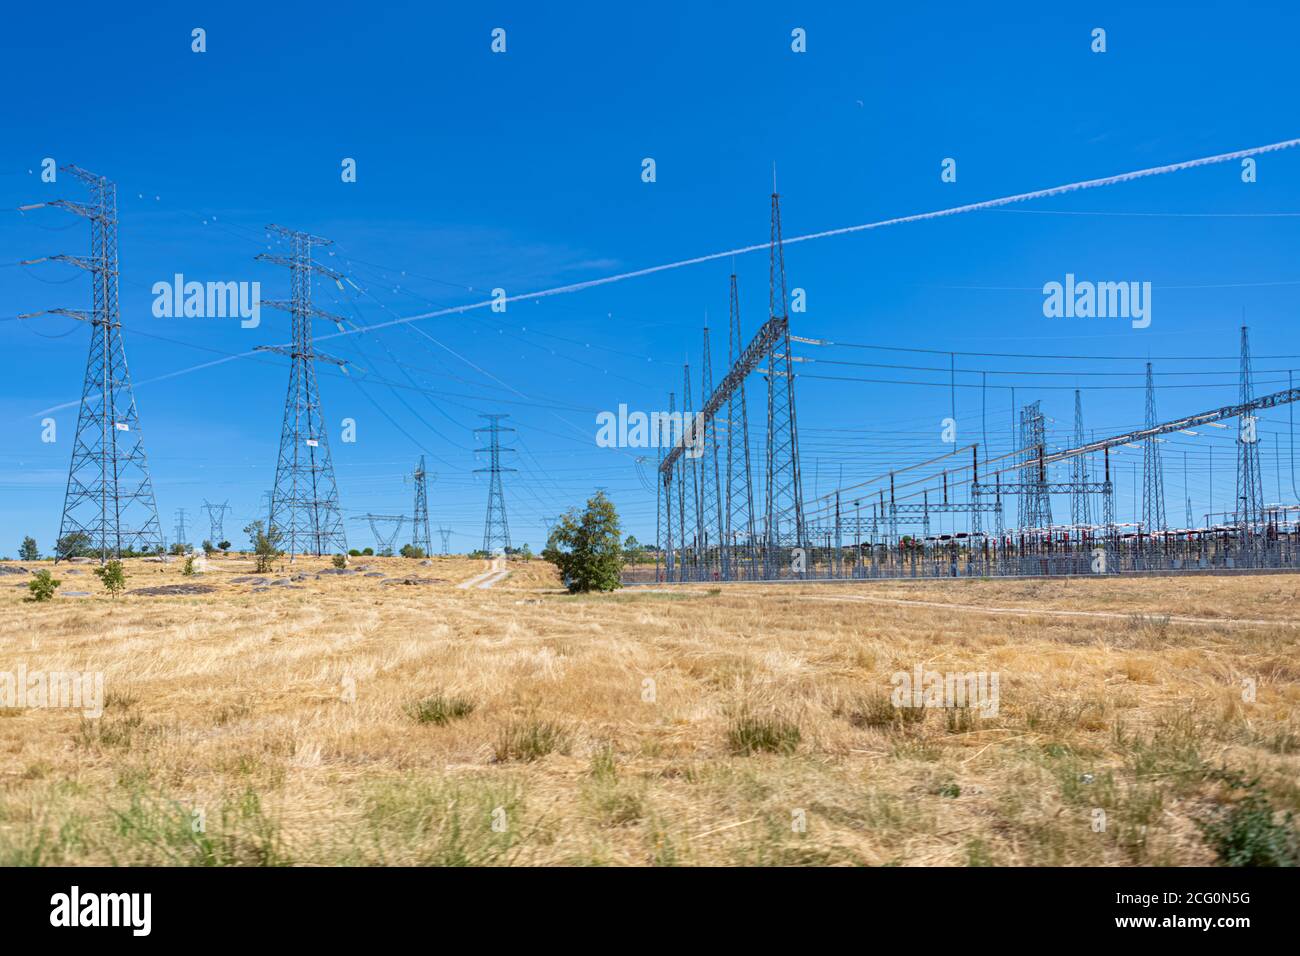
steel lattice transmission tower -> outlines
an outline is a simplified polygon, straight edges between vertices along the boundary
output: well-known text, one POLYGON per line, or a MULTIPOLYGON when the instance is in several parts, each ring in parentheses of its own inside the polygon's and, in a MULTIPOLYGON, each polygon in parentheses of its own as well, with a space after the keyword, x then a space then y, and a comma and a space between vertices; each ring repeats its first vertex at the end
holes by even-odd
POLYGON ((1020 440, 1021 450, 1020 481, 1023 487, 1019 500, 1019 525, 1021 529, 1045 529, 1050 527, 1053 521, 1044 459, 1046 434, 1045 421, 1040 402, 1036 401, 1022 407, 1020 415, 1020 440))
MULTIPOLYGON (((673 440, 670 419, 660 418, 658 422, 659 433, 654 437, 657 448, 656 488, 657 495, 656 536, 657 547, 656 562, 656 579, 672 581, 675 568, 673 550, 672 517, 672 483, 666 483, 660 471, 666 454, 665 449, 670 447, 673 440)), ((668 405, 670 417, 675 405, 675 396, 670 391, 668 405)), ((550 534, 550 522, 548 521, 548 542, 550 534)))
MULTIPOLYGON (((738 577, 738 570, 743 567, 752 576, 757 576, 754 527, 754 504, 750 457, 746 396, 743 377, 730 396, 728 404, 726 465, 725 475, 723 579, 738 577), (737 550, 736 539, 743 534, 746 544, 737 550)), ((745 345, 741 331, 737 279, 734 273, 730 277, 730 303, 728 368, 735 366, 745 345)))
MULTIPOLYGON (((710 576, 715 563, 712 556, 715 549, 721 558, 723 526, 722 502, 716 429, 716 421, 701 417, 702 433, 699 437, 703 454, 699 461, 700 515, 699 523, 701 531, 699 549, 701 557, 700 564, 706 578, 710 576)), ((706 324, 703 330, 703 347, 701 393, 701 409, 706 405, 714 391, 709 330, 706 324)))
POLYGON ((445 556, 449 554, 449 539, 452 532, 451 529, 447 529, 440 526, 437 530, 441 538, 442 546, 441 554, 445 556))
MULTIPOLYGON (((1144 440, 1143 459, 1143 478, 1142 521, 1144 529, 1148 534, 1167 529, 1162 466, 1157 436, 1150 436, 1144 440)), ((1145 425, 1149 430, 1160 424, 1156 411, 1152 365, 1148 362, 1146 366, 1146 411, 1145 425)))
POLYGON ((84 270, 92 276, 92 306, 90 311, 56 308, 38 314, 62 314, 90 324, 92 331, 59 533, 61 542, 74 534, 84 535, 103 563, 125 551, 154 552, 163 550, 163 538, 121 334, 118 299, 118 260, 116 186, 107 179, 70 164, 61 169, 87 185, 93 198, 87 203, 58 200, 21 207, 27 209, 50 205, 86 218, 91 226, 90 256, 53 255, 25 262, 60 261, 84 270))
POLYGON ((485 414, 479 416, 488 420, 490 425, 475 430, 476 434, 486 432, 489 438, 488 446, 475 451, 489 453, 489 468, 475 469, 476 473, 489 472, 489 492, 484 530, 483 551, 489 555, 499 550, 503 555, 511 546, 501 478, 502 472, 512 472, 517 469, 501 467, 500 457, 501 451, 512 452, 513 448, 501 448, 500 443, 500 434, 514 432, 514 428, 502 428, 499 421, 510 416, 503 414, 485 414))
MULTIPOLYGON (((1084 488, 1088 481, 1086 457, 1082 455, 1074 456, 1072 464, 1072 484, 1075 486, 1071 496, 1071 523, 1076 527, 1092 525, 1090 494, 1084 488)), ((1081 399, 1081 390, 1075 389, 1074 442, 1077 447, 1084 446, 1085 440, 1081 399)))
POLYGON ((184 546, 188 544, 188 538, 186 522, 187 515, 185 509, 181 508, 176 511, 176 519, 177 523, 175 527, 176 539, 175 543, 184 546))
MULTIPOLYGON (((694 580, 699 571, 700 543, 702 536, 701 512, 699 506, 699 489, 698 458, 686 453, 683 457, 682 478, 679 484, 679 522, 681 526, 680 561, 681 580, 694 580)), ((686 446, 690 447, 699 440, 693 408, 690 368, 688 362, 684 367, 684 397, 682 413, 682 432, 686 446)))
MULTIPOLYGON (((1263 516, 1263 495, 1257 431, 1257 417, 1248 413, 1239 417, 1238 435, 1237 500, 1234 510, 1238 512, 1238 525, 1249 531, 1255 529, 1263 516)), ((1240 400, 1243 405, 1253 401, 1253 383, 1247 327, 1242 325, 1240 340, 1240 400)))
POLYGON ((209 516, 210 526, 210 542, 215 545, 224 539, 224 515, 229 508, 228 500, 219 505, 213 505, 205 499, 202 506, 209 516))
POLYGON ((292 555, 309 552, 318 556, 330 552, 342 553, 348 550, 315 372, 315 362, 322 361, 338 365, 346 372, 346 362, 313 350, 312 320, 323 317, 341 326, 343 319, 312 307, 311 290, 313 272, 340 282, 342 275, 312 262, 312 247, 332 244, 330 240, 272 225, 266 229, 290 241, 290 256, 259 254, 257 259, 289 267, 291 278, 291 299, 287 301, 264 301, 260 304, 291 312, 293 343, 289 350, 271 345, 258 348, 291 357, 292 363, 284 414, 275 483, 270 506, 269 531, 279 532, 279 542, 292 555))
POLYGON ((771 196, 771 216, 769 282, 769 319, 781 322, 782 332, 767 348, 767 414, 766 523, 765 531, 767 572, 770 577, 774 571, 778 547, 804 547, 804 520, 795 403, 793 365, 788 324, 787 291, 778 193, 774 190, 771 196))
POLYGON ((427 474, 423 454, 418 461, 413 477, 415 487, 414 496, 413 522, 414 526, 412 545, 423 550, 426 557, 432 553, 432 542, 428 512, 427 493, 427 474))
POLYGON ((406 520, 406 515, 393 515, 371 514, 364 515, 369 524, 378 546, 377 553, 381 556, 392 556, 397 539, 406 520), (381 532, 380 525, 386 523, 392 525, 392 530, 390 534, 386 535, 381 532))

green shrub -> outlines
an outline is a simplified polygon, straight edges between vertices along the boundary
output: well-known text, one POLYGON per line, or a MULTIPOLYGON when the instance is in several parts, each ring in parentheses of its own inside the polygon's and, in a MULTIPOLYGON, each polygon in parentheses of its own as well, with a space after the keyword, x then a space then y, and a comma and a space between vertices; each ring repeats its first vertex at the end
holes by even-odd
POLYGON ((115 599, 125 586, 125 576, 121 560, 112 560, 94 569, 93 573, 97 576, 105 588, 115 599))
POLYGON ((801 739, 801 734, 797 725, 778 715, 772 714, 759 716, 744 712, 733 719, 728 730, 728 743, 730 751, 741 756, 764 752, 789 754, 795 751, 801 739))
POLYGON ((494 750, 496 759, 501 762, 512 760, 531 762, 556 751, 565 752, 569 744, 569 732, 557 722, 529 718, 521 721, 512 721, 502 729, 494 750))
POLYGON ((475 703, 466 697, 455 695, 447 695, 440 692, 422 699, 408 706, 407 711, 417 722, 444 725, 455 719, 466 717, 475 710, 475 703))
POLYGON ((1226 783, 1231 791, 1245 793, 1240 799, 1223 806, 1212 819, 1197 821, 1207 844, 1214 850, 1220 865, 1239 867, 1300 867, 1300 837, 1293 820, 1292 811, 1282 815, 1275 811, 1265 792, 1259 786, 1258 778, 1246 780, 1243 774, 1233 771, 1218 771, 1213 775, 1226 783))
POLYGON ((56 590, 61 582, 53 577, 49 570, 42 570, 37 572, 32 580, 27 583, 32 596, 30 600, 40 602, 52 599, 56 590))

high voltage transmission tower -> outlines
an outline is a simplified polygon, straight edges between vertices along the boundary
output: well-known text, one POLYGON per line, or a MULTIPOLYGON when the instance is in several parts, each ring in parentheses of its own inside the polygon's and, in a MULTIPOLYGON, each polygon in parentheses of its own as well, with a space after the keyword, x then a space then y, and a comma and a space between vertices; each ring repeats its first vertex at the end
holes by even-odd
POLYGON ((413 517, 414 528, 412 543, 415 547, 422 549, 426 556, 432 554, 432 548, 427 498, 427 474, 423 454, 418 461, 413 477, 415 487, 413 517))
POLYGON ((31 314, 59 314, 89 323, 92 331, 58 540, 71 543, 70 535, 81 535, 103 562, 127 551, 152 552, 163 550, 163 538, 122 340, 118 301, 118 260, 116 186, 107 179, 70 164, 61 169, 87 185, 93 197, 90 203, 59 200, 23 206, 23 210, 49 206, 67 210, 90 221, 90 256, 53 255, 25 262, 60 261, 92 274, 92 306, 90 311, 57 308, 31 314))
MULTIPOLYGON (((1075 487, 1071 495, 1071 522, 1076 528, 1091 525, 1091 500, 1086 488, 1088 477, 1086 457, 1081 455, 1074 458, 1072 464, 1072 481, 1075 487)), ((1074 429, 1074 444, 1081 447, 1086 441, 1084 430, 1081 397, 1081 390, 1075 389, 1074 429)))
MULTIPOLYGON (((726 452, 723 545, 723 577, 730 580, 742 568, 751 576, 758 573, 754 534, 754 504, 750 457, 747 407, 743 377, 729 398, 726 425, 726 452), (736 541, 742 535, 745 543, 738 551, 736 541)), ((744 346, 741 330, 737 278, 734 272, 730 277, 728 359, 728 367, 735 365, 744 346)))
POLYGON ((293 340, 292 347, 263 346, 258 349, 289 356, 292 363, 269 519, 270 530, 279 534, 279 540, 292 556, 298 553, 346 552, 347 548, 334 473, 316 379, 315 361, 334 363, 346 372, 346 362, 313 350, 312 319, 323 318, 342 326, 342 318, 314 308, 311 302, 312 273, 324 275, 339 283, 343 276, 312 261, 312 247, 332 244, 330 240, 272 225, 266 229, 290 241, 290 256, 259 254, 257 259, 289 267, 291 279, 290 301, 264 301, 260 304, 291 312, 293 340))
POLYGON ((452 533, 451 529, 444 528, 440 526, 437 530, 441 538, 442 546, 441 554, 445 556, 449 554, 449 539, 452 533))
POLYGON ((175 543, 184 547, 187 543, 186 512, 184 508, 176 510, 176 521, 177 523, 175 527, 176 539, 175 543))
POLYGON ((790 341, 787 294, 779 200, 774 181, 771 203, 769 278, 769 321, 779 324, 779 328, 769 341, 766 356, 767 398, 767 445, 765 532, 767 551, 767 573, 771 576, 776 568, 777 550, 783 548, 803 548, 805 544, 803 502, 798 445, 793 366, 790 341))
MULTIPOLYGON (((1263 506, 1263 496, 1258 444, 1257 419, 1255 415, 1247 413, 1240 417, 1237 437, 1238 459, 1236 492, 1237 498, 1234 509, 1238 514, 1237 524, 1248 533, 1252 533, 1262 518, 1263 506)), ((1251 403, 1253 396, 1253 384, 1247 327, 1243 325, 1240 331, 1240 401, 1243 406, 1251 403)))
MULTIPOLYGON (((700 566, 700 543, 702 536, 700 521, 698 456, 693 451, 685 457, 683 480, 679 487, 679 523, 682 542, 688 550, 683 553, 681 571, 684 580, 697 578, 700 566)), ((682 432, 685 442, 690 445, 699 440, 693 408, 690 366, 686 363, 684 369, 682 432)))
MULTIPOLYGON (((699 439, 703 454, 699 461, 700 512, 699 525, 701 532, 699 551, 702 557, 704 577, 712 577, 714 568, 720 561, 723 522, 717 449, 716 420, 701 419, 699 439), (714 561, 715 553, 719 560, 714 561)), ((701 407, 706 404, 713 391, 713 381, 709 330, 706 324, 703 330, 703 343, 701 385, 701 407)))
POLYGON ((229 507, 228 500, 219 505, 214 505, 204 499, 203 507, 209 516, 210 526, 210 542, 215 545, 224 540, 224 516, 229 507))
POLYGON ((515 449, 500 447, 500 434, 514 432, 514 428, 502 428, 499 421, 510 416, 503 414, 484 414, 479 416, 489 421, 489 425, 475 430, 475 434, 486 432, 490 441, 487 447, 475 450, 489 454, 489 468, 474 470, 478 473, 488 472, 489 476, 489 491, 483 538, 483 551, 489 555, 498 550, 504 555, 511 546, 501 478, 502 472, 512 472, 517 469, 501 467, 500 456, 502 451, 511 452, 515 449))
POLYGON ((1044 458, 1045 448, 1045 421, 1040 402, 1036 401, 1022 407, 1020 415, 1020 446, 1022 450, 1020 473, 1019 522, 1020 529, 1046 529, 1052 525, 1052 513, 1044 458))
MULTIPOLYGON (((1142 520, 1143 530, 1148 534, 1166 529, 1163 475, 1158 436, 1152 435, 1145 439, 1143 447, 1143 471, 1142 520)), ((1148 361, 1146 365, 1146 429, 1152 429, 1160 423, 1156 413, 1152 366, 1148 361)))
POLYGON ((378 546, 377 553, 381 556, 392 556, 396 541, 406 520, 405 515, 391 515, 367 514, 363 517, 368 521, 378 546), (385 535, 380 529, 383 524, 392 524, 392 530, 390 534, 385 535))

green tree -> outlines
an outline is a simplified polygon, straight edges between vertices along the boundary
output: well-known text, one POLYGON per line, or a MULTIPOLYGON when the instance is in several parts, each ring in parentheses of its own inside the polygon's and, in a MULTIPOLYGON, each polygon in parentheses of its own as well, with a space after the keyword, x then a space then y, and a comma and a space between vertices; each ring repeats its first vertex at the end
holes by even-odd
POLYGON ((210 540, 205 539, 202 543, 201 547, 205 555, 210 557, 217 549, 210 540))
POLYGON ((230 541, 224 540, 219 542, 217 546, 223 553, 228 553, 232 545, 230 541))
POLYGON ((91 550, 91 539, 86 533, 77 531, 67 534, 57 540, 55 550, 56 560, 66 560, 72 557, 83 556, 91 550))
POLYGON ((570 593, 613 590, 621 586, 620 577, 624 562, 618 515, 613 505, 601 490, 587 501, 583 512, 572 509, 562 516, 549 537, 543 557, 557 566, 570 593))
POLYGON ((31 536, 25 536, 21 544, 19 551, 19 560, 26 561, 36 561, 40 559, 37 543, 31 536))
POLYGON ((54 579, 48 570, 42 570, 37 572, 32 580, 27 583, 32 596, 30 600, 40 602, 52 599, 55 591, 61 583, 58 579, 54 579))
POLYGON ((185 576, 191 576, 196 573, 194 567, 195 555, 190 555, 185 558, 181 573, 185 576))
POLYGON ((94 569, 93 573, 99 578, 105 589, 109 591, 112 597, 116 598, 125 586, 125 576, 123 566, 120 560, 112 560, 94 569))
POLYGON ((274 562, 283 552, 277 548, 280 534, 278 529, 272 528, 268 533, 261 519, 253 522, 244 529, 245 533, 249 535, 250 542, 256 563, 256 572, 265 573, 272 570, 274 562))
POLYGON ((347 568, 348 564, 348 555, 342 554, 335 554, 332 558, 332 563, 334 568, 342 570, 347 568))
POLYGON ((625 562, 634 564, 638 562, 642 549, 635 536, 629 534, 623 544, 624 556, 625 562))
POLYGON ((402 557, 418 559, 426 557, 423 549, 413 544, 406 544, 401 548, 400 553, 402 557))

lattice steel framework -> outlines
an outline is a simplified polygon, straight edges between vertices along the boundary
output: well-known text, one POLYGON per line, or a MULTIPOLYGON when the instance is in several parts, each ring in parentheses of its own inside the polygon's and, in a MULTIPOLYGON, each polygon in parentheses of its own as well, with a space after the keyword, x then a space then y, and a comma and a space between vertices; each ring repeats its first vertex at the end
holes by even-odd
POLYGON ((427 473, 423 454, 419 459, 413 476, 414 486, 413 529, 412 545, 421 549, 426 556, 432 554, 432 543, 427 500, 427 473))
POLYGON ((282 309, 292 314, 292 347, 264 346, 258 349, 291 357, 291 370, 285 405, 275 481, 269 515, 269 530, 278 535, 278 542, 292 556, 299 553, 323 554, 348 550, 315 371, 317 360, 335 364, 346 370, 346 362, 313 350, 312 320, 322 318, 342 325, 343 319, 312 307, 312 274, 322 274, 340 283, 342 275, 312 262, 312 248, 332 244, 330 240, 270 224, 267 229, 290 243, 290 256, 260 254, 255 258, 290 268, 291 300, 286 301, 263 300, 261 305, 282 309))
MULTIPOLYGON (((710 577, 716 568, 720 573, 724 519, 723 521, 716 419, 701 420, 702 456, 699 460, 700 472, 700 519, 701 537, 699 547, 701 558, 701 570, 710 577)), ((706 404, 713 391, 713 381, 709 330, 707 326, 703 329, 703 348, 701 394, 701 406, 706 404)))
MULTIPOLYGON (((1157 435, 1150 435, 1143 442, 1143 470, 1142 525, 1145 532, 1162 531, 1167 529, 1165 505, 1162 464, 1157 435)), ((1156 412, 1152 366, 1148 361, 1146 365, 1146 412, 1145 425, 1148 430, 1160 424, 1156 412)))
POLYGON ((502 467, 500 459, 501 452, 513 452, 513 448, 502 448, 500 444, 500 434, 514 432, 514 428, 502 428, 499 421, 510 416, 503 414, 484 414, 479 416, 488 419, 489 425, 475 430, 476 434, 486 432, 489 440, 488 446, 475 451, 489 454, 489 468, 475 469, 476 473, 489 473, 489 491, 483 538, 483 551, 489 555, 498 552, 505 554, 511 547, 501 476, 503 472, 512 472, 517 469, 502 467))
POLYGON ((103 562, 126 551, 155 552, 163 550, 163 538, 121 334, 118 299, 119 266, 118 261, 116 187, 110 180, 70 164, 61 169, 88 186, 92 197, 89 203, 60 200, 39 204, 62 208, 88 220, 91 234, 90 256, 54 255, 43 258, 66 263, 89 272, 92 279, 92 306, 90 311, 55 308, 46 312, 68 316, 90 324, 92 331, 60 527, 60 542, 81 534, 103 562))
POLYGON ((219 505, 210 504, 205 498, 203 505, 204 510, 208 514, 210 525, 210 542, 215 545, 224 540, 224 515, 229 509, 228 500, 219 505))
MULTIPOLYGON (((1246 413, 1239 417, 1237 438, 1238 456, 1236 495, 1237 524, 1247 530, 1255 529, 1263 516, 1263 495, 1256 416, 1246 413)), ((1240 403, 1245 406, 1252 402, 1253 384, 1247 326, 1242 326, 1240 332, 1240 403)))
MULTIPOLYGON (((734 578, 742 567, 755 577, 758 572, 754 530, 754 503, 749 441, 746 395, 743 376, 728 399, 726 434, 727 447, 725 477, 723 573, 724 580, 734 578), (737 539, 742 536, 745 544, 738 546, 737 539)), ((730 277, 730 305, 728 353, 728 364, 731 368, 738 361, 745 342, 742 337, 738 296, 737 278, 734 272, 730 277)))
POLYGON ((778 193, 774 190, 771 196, 771 215, 769 277, 769 321, 780 321, 781 333, 769 343, 767 351, 767 447, 765 528, 767 574, 773 573, 777 549, 784 547, 803 547, 805 543, 802 486, 800 472, 793 367, 788 326, 787 291, 778 193))
POLYGON ((377 553, 382 556, 389 556, 393 554, 397 539, 406 520, 406 515, 396 515, 367 514, 365 518, 369 524, 378 546, 377 553), (385 524, 393 526, 390 534, 384 534, 380 528, 385 524))
MULTIPOLYGON (((1051 527, 1052 517, 1045 462, 1045 422, 1040 402, 1036 401, 1022 407, 1020 415, 1020 441, 1021 453, 1020 484, 1026 489, 1018 499, 1018 525, 1022 529, 1051 527)), ((1003 492, 1008 494, 1008 488, 1004 487, 1003 492)))
MULTIPOLYGON (((1086 457, 1081 455, 1072 459, 1072 481, 1075 487, 1071 494, 1071 522, 1075 527, 1086 526, 1092 524, 1091 509, 1091 496, 1084 488, 1089 482, 1086 457)), ((1074 425, 1074 442, 1077 447, 1085 443, 1081 397, 1081 390, 1075 389, 1074 425)))

